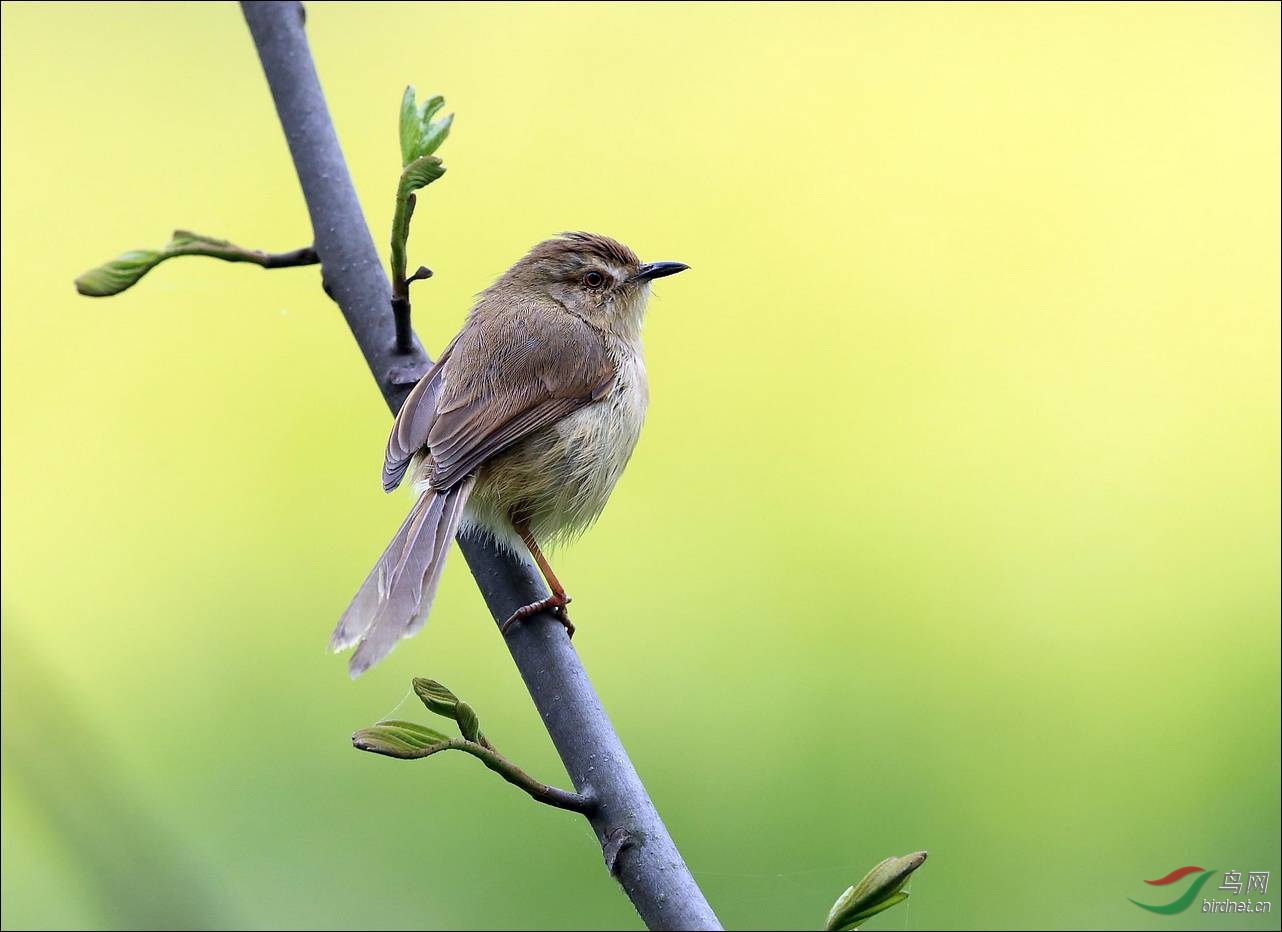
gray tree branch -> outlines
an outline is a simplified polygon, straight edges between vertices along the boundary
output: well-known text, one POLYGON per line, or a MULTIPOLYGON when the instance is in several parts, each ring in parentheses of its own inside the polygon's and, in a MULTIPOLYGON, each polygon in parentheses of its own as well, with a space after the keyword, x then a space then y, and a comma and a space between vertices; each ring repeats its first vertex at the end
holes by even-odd
MULTIPOLYGON (((722 928, 690 873, 648 795, 560 623, 544 613, 517 626, 505 641, 577 791, 595 802, 589 818, 610 868, 649 929, 709 930, 722 928)), ((416 338, 409 353, 397 353, 389 284, 364 218, 325 101, 306 38, 301 4, 257 1, 242 3, 278 112, 309 211, 327 290, 339 305, 390 409, 395 412, 429 360, 416 338)), ((547 596, 534 567, 473 538, 460 538, 459 544, 497 625, 519 607, 547 596)))

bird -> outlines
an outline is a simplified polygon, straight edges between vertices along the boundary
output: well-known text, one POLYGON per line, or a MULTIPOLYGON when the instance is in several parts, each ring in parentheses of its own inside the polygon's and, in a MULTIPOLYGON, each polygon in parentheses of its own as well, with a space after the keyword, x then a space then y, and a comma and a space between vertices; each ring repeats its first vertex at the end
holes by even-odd
POLYGON ((347 665, 353 679, 384 658, 401 639, 420 631, 428 616, 455 533, 485 537, 514 554, 530 553, 550 589, 549 597, 519 608, 500 626, 503 633, 534 614, 548 610, 573 635, 566 607, 571 602, 541 548, 573 539, 597 520, 638 441, 649 397, 640 333, 652 282, 690 268, 680 261, 642 262, 630 248, 604 235, 571 231, 539 243, 479 295, 462 328, 408 394, 395 419, 385 451, 381 485, 389 493, 409 477, 415 500, 410 512, 340 618, 328 644, 336 652, 355 647, 347 665))

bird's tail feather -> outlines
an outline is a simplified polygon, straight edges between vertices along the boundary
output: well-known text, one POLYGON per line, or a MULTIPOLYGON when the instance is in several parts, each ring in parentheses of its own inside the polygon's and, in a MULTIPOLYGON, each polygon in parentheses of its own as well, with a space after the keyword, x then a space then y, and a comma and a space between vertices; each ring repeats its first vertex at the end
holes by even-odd
POLYGON ((446 491, 425 490, 355 596, 339 622, 329 642, 330 649, 336 651, 358 645, 349 662, 349 672, 354 678, 386 656, 401 638, 417 632, 426 622, 445 561, 473 484, 469 479, 446 491))

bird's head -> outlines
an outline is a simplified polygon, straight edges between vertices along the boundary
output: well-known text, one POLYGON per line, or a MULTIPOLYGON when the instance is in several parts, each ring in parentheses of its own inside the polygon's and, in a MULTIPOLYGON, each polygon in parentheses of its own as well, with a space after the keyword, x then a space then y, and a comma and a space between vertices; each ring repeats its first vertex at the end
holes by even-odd
POLYGON ((529 292, 562 305, 569 312, 600 328, 625 336, 633 336, 638 332, 652 281, 688 269, 686 264, 678 262, 641 262, 632 250, 611 238, 595 234, 576 232, 566 233, 538 244, 496 283, 496 288, 529 292))

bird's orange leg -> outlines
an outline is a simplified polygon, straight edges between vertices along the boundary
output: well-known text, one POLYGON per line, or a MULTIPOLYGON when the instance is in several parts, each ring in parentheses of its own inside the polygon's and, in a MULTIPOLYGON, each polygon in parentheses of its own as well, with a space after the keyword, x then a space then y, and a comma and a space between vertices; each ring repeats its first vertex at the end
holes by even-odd
POLYGON ((548 598, 518 608, 499 628, 505 636, 514 624, 541 612, 550 610, 554 617, 565 627, 568 636, 572 638, 575 628, 568 617, 565 607, 570 603, 571 599, 564 590, 538 545, 527 524, 522 521, 513 521, 513 526, 529 550, 552 592, 548 598))

